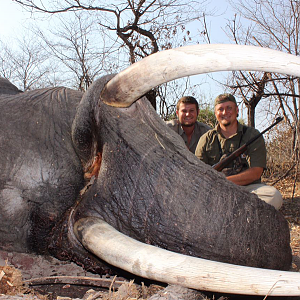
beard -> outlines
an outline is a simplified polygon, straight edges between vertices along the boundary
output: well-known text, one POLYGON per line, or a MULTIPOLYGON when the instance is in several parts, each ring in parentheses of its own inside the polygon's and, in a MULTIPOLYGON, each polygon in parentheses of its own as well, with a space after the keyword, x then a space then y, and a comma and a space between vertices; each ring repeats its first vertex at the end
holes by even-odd
POLYGON ((191 127, 194 126, 196 122, 192 123, 181 123, 181 126, 187 127, 191 127))
POLYGON ((226 123, 222 123, 223 126, 228 127, 226 126, 232 125, 230 124, 232 123, 227 121, 226 123))
POLYGON ((226 119, 221 119, 220 122, 222 125, 226 127, 232 124, 233 122, 233 121, 226 119))

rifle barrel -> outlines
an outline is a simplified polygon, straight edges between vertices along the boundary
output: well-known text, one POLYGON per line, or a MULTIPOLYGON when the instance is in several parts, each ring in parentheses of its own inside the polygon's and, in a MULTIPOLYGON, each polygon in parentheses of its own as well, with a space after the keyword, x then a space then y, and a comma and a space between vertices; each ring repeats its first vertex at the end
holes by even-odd
POLYGON ((248 146, 270 129, 283 120, 283 117, 277 117, 274 123, 257 135, 255 136, 247 142, 242 146, 233 152, 228 156, 224 159, 212 166, 215 170, 220 171, 222 171, 228 164, 239 156, 247 150, 248 146))

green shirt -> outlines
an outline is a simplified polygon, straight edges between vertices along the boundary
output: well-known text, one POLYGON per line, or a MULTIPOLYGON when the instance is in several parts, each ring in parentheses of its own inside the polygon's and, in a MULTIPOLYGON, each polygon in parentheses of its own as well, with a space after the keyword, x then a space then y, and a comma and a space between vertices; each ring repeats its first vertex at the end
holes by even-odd
MULTIPOLYGON (((196 149, 195 154, 198 158, 207 164, 212 166, 220 161, 221 156, 225 154, 227 155, 230 154, 250 140, 250 139, 259 134, 259 131, 251 127, 244 126, 238 123, 238 128, 237 133, 230 137, 226 139, 221 133, 221 131, 218 124, 214 129, 207 132, 201 137, 199 141, 196 149)), ((247 150, 241 155, 242 161, 245 166, 242 170, 249 168, 255 167, 259 167, 266 168, 266 149, 264 140, 262 136, 248 146, 247 150)), ((227 166, 229 167, 233 167, 233 162, 227 166)))
POLYGON ((182 127, 179 123, 177 119, 169 121, 167 121, 166 124, 181 136, 185 143, 188 149, 193 153, 195 153, 196 148, 200 137, 209 130, 211 129, 211 127, 203 123, 197 121, 195 124, 194 132, 193 132, 191 140, 189 144, 188 143, 187 135, 185 133, 182 127))

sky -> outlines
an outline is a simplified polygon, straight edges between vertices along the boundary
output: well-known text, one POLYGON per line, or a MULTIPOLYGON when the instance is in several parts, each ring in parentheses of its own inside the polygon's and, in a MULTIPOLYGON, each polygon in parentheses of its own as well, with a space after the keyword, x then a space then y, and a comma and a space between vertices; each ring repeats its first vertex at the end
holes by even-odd
POLYGON ((25 20, 25 15, 29 17, 28 13, 25 14, 22 10, 22 9, 19 5, 15 3, 10 0, 1 0, 0 19, 0 34, 1 38, 11 36, 18 32, 18 30, 22 30, 22 25, 25 20))
MULTIPOLYGON (((42 24, 37 18, 33 19, 33 17, 30 13, 25 11, 20 5, 11 0, 1 0, 0 19, 0 39, 6 42, 13 43, 13 39, 10 38, 17 36, 21 37, 23 31, 26 35, 26 31, 29 23, 34 21, 35 23, 39 22, 42 24)), ((214 17, 207 17, 207 24, 208 30, 210 34, 210 38, 212 43, 228 43, 228 39, 223 30, 226 24, 228 18, 232 18, 233 13, 230 10, 230 6, 228 5, 226 0, 216 0, 212 1, 208 1, 208 10, 214 12, 214 17)), ((211 85, 208 79, 209 83, 202 83, 207 86, 202 87, 207 90, 207 97, 210 97, 210 94, 216 94, 215 88, 216 90, 215 84, 211 85)), ((196 80, 197 80, 197 77, 192 77, 196 80)), ((213 76, 217 76, 214 73, 213 76)), ((201 81, 205 82, 205 80, 201 81)), ((200 77, 203 78, 204 76, 200 77)))
MULTIPOLYGON (((25 11, 20 5, 16 3, 11 0, 1 0, 0 19, 0 36, 10 36, 14 33, 19 32, 23 30, 23 25, 26 24, 31 17, 31 14, 25 11)), ((214 10, 216 13, 214 17, 208 18, 208 26, 211 31, 211 37, 214 43, 223 43, 227 41, 227 37, 226 36, 221 28, 225 26, 226 22, 226 18, 232 14, 230 7, 226 0, 215 0, 210 2, 208 8, 214 10)))
MULTIPOLYGON (((29 23, 34 21, 36 23, 41 21, 35 17, 35 20, 30 13, 25 11, 21 6, 11 0, 1 0, 0 19, 0 39, 6 42, 13 43, 12 37, 20 36, 21 38, 23 31, 26 35, 26 32, 29 23)), ((215 0, 213 1, 209 1, 208 10, 213 12, 213 16, 208 16, 206 20, 211 43, 231 43, 224 32, 225 27, 228 19, 232 19, 234 15, 227 0, 215 0)), ((201 82, 201 93, 203 89, 204 99, 214 99, 219 94, 225 92, 222 86, 217 84, 211 77, 217 80, 222 81, 227 73, 225 72, 221 73, 219 72, 206 75, 192 76, 191 80, 198 83, 201 82)), ((44 20, 43 22, 48 22, 44 20)))

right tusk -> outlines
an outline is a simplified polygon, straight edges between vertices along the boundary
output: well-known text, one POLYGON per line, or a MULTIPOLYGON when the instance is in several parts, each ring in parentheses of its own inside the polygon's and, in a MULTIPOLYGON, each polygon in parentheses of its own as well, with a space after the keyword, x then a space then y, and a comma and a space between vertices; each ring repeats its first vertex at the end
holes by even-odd
POLYGON ((106 262, 112 265, 136 275, 153 280, 170 284, 175 284, 194 289, 205 291, 234 294, 272 296, 300 296, 300 273, 256 268, 235 265, 207 260, 180 254, 142 243, 124 235, 99 218, 89 217, 90 218, 81 219, 75 223, 74 230, 77 237, 84 247, 106 262))
POLYGON ((109 105, 119 107, 127 107, 146 93, 153 88, 169 81, 187 76, 220 71, 231 71, 235 70, 246 71, 262 71, 280 73, 300 77, 300 58, 294 55, 271 49, 254 46, 239 45, 231 44, 211 44, 207 45, 196 45, 167 50, 155 53, 137 62, 118 74, 109 81, 101 93, 100 98, 103 102, 109 105))

